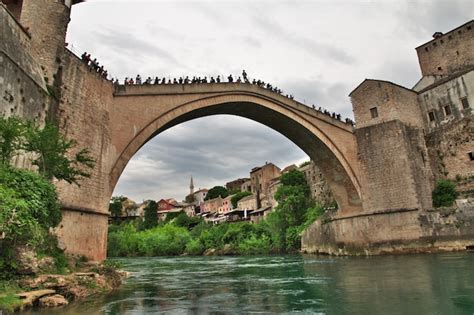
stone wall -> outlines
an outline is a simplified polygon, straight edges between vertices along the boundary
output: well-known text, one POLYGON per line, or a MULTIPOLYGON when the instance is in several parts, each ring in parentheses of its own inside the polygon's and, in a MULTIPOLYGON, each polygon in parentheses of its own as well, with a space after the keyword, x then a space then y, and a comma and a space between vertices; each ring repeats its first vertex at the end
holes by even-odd
POLYGON ((440 81, 424 90, 420 91, 419 99, 423 118, 427 132, 431 131, 450 122, 472 114, 474 110, 474 69, 447 81, 440 81), (463 99, 469 105, 466 109, 462 102, 463 99), (449 114, 446 113, 445 106, 449 106, 449 114))
POLYGON ((416 48, 420 66, 423 76, 429 75, 450 74, 463 68, 467 65, 474 65, 474 20, 467 23, 449 32, 438 38, 432 40, 416 48))
POLYGON ((430 161, 435 179, 447 178, 458 181, 458 187, 460 192, 469 194, 474 193, 474 162, 469 154, 474 152, 474 117, 471 115, 445 125, 428 134, 426 138, 430 161))
POLYGON ((28 119, 43 119, 48 106, 47 92, 47 88, 42 76, 41 71, 34 58, 29 52, 30 46, 30 36, 1 3, 0 6, 0 116, 17 116, 24 117, 28 119))
POLYGON ((70 9, 62 1, 52 0, 23 0, 21 16, 21 24, 26 28, 31 35, 31 53, 34 54, 37 63, 42 68, 44 77, 47 78, 47 83, 53 85, 55 79, 54 77, 61 63, 61 56, 64 50, 67 27, 70 19, 70 9))
POLYGON ((309 253, 322 253, 340 255, 369 255, 390 253, 430 252, 460 250, 464 250, 468 247, 474 245, 474 200, 466 200, 457 207, 427 211, 423 210, 382 212, 375 214, 353 216, 339 219, 327 214, 310 226, 304 233, 302 239, 302 251, 309 253))
POLYGON ((398 120, 408 125, 415 126, 421 128, 423 123, 416 93, 413 91, 397 85, 390 82, 377 80, 364 80, 350 95, 354 113, 357 128, 361 128, 393 120, 398 120), (377 110, 377 117, 373 117, 371 109, 377 110))
POLYGON ((359 150, 358 155, 364 176, 362 183, 364 212, 370 212, 391 209, 423 209, 431 207, 431 173, 427 150, 424 141, 422 130, 409 127, 398 121, 392 121, 380 124, 358 129, 355 131, 359 150))
POLYGON ((83 62, 72 53, 65 51, 63 58, 62 84, 60 88, 60 101, 57 116, 59 125, 65 136, 77 142, 77 148, 87 148, 91 153, 96 163, 90 178, 83 181, 80 187, 73 185, 58 183, 61 199, 66 204, 73 204, 79 207, 95 209, 100 212, 106 213, 111 190, 108 184, 108 177, 112 162, 108 160, 110 146, 109 113, 113 97, 113 85, 96 73, 91 71, 83 62))

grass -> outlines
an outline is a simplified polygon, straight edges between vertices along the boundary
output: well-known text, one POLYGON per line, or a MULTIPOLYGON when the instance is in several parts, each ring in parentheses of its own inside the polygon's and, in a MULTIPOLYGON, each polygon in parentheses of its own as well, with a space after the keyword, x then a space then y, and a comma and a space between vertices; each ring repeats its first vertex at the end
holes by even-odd
POLYGON ((22 305, 22 302, 19 297, 14 294, 21 292, 21 290, 15 282, 9 281, 0 281, 0 309, 10 313, 14 311, 14 310, 22 305))

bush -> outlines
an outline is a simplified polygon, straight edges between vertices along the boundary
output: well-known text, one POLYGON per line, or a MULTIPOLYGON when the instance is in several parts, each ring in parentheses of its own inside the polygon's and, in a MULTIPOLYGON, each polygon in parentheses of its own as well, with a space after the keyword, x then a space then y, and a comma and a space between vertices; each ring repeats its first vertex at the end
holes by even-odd
POLYGON ((269 253, 271 246, 271 242, 270 238, 266 235, 259 237, 255 235, 251 235, 250 237, 243 240, 238 244, 237 248, 239 254, 248 255, 265 254, 269 253))
POLYGON ((34 245, 41 244, 48 233, 49 228, 57 226, 61 220, 61 212, 54 186, 42 177, 30 171, 10 168, 5 166, 0 166, 0 231, 6 234, 4 236, 5 241, 15 244, 19 242, 34 245))
POLYGON ((205 249, 199 239, 191 239, 186 245, 185 252, 190 255, 201 255, 204 251, 205 249))
POLYGON ((455 185, 452 181, 446 180, 437 180, 435 188, 432 193, 433 205, 435 207, 441 207, 452 206, 458 194, 455 189, 455 185))

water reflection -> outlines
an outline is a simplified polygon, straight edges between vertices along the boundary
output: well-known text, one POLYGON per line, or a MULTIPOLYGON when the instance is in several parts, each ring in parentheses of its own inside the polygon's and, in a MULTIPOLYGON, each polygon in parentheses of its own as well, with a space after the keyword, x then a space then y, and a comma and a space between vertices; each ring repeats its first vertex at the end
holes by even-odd
POLYGON ((110 294, 81 301, 61 309, 42 311, 38 314, 202 314, 257 313, 262 314, 281 313, 360 314, 474 314, 474 255, 462 253, 454 254, 346 258, 311 256, 217 257, 138 258, 120 259, 132 275, 121 288, 110 294))

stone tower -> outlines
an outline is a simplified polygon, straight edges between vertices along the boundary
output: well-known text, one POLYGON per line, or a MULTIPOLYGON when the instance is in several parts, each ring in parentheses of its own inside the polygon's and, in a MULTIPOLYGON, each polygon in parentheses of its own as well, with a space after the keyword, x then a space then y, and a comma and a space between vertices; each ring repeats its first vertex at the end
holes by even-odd
POLYGON ((193 178, 191 175, 190 182, 190 194, 191 196, 194 192, 194 189, 193 178))

